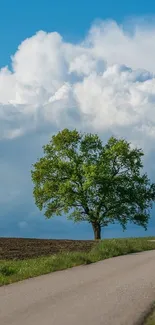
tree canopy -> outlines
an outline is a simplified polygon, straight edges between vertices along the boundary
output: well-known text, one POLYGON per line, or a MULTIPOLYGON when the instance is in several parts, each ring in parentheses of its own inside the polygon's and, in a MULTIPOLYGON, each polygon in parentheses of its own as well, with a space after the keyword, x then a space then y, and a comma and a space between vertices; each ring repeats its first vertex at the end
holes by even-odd
POLYGON ((150 182, 146 173, 142 173, 143 166, 142 161, 143 153, 141 149, 132 147, 125 139, 118 139, 112 136, 104 146, 98 134, 84 133, 79 133, 76 129, 72 130, 65 129, 52 136, 48 144, 43 147, 44 155, 33 166, 31 173, 34 186, 33 194, 35 199, 35 203, 40 210, 44 210, 44 215, 48 218, 58 215, 66 214, 66 216, 76 222, 83 221, 87 221, 92 225, 95 239, 101 239, 101 228, 106 226, 110 223, 119 222, 124 229, 126 229, 127 223, 131 222, 147 229, 152 204, 155 199, 155 184, 150 182))

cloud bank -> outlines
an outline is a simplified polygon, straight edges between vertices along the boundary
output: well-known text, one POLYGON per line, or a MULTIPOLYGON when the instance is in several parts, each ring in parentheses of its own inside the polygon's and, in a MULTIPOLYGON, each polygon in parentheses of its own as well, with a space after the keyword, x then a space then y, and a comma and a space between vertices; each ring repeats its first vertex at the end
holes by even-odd
POLYGON ((2 223, 8 222, 10 211, 14 211, 14 222, 19 225, 19 229, 27 229, 26 217, 15 217, 24 204, 29 207, 30 211, 26 211, 27 218, 34 208, 32 201, 32 186, 30 178, 31 165, 41 153, 41 146, 48 141, 50 135, 54 132, 65 127, 74 128, 99 133, 104 141, 111 134, 124 137, 143 148, 147 155, 146 162, 146 170, 149 166, 152 175, 154 168, 152 161, 154 154, 155 130, 155 65, 154 61, 155 53, 155 25, 134 24, 131 31, 130 26, 119 26, 115 21, 108 21, 94 24, 82 42, 77 44, 67 43, 60 34, 54 32, 48 33, 40 31, 20 44, 16 52, 11 58, 11 70, 7 66, 0 69, 0 146, 1 150, 0 161, 0 180, 3 185, 0 191, 1 215, 2 223))

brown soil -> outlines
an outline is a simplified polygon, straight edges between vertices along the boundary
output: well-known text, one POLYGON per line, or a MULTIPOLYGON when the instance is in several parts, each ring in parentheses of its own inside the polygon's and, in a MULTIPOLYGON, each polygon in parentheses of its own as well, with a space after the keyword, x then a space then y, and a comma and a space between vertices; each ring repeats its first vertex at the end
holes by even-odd
POLYGON ((74 251, 86 252, 90 251, 93 246, 95 242, 91 240, 53 240, 41 239, 9 238, 0 238, 0 257, 1 261, 3 259, 7 260, 12 259, 25 259, 37 257, 42 256, 47 256, 53 254, 55 254, 61 252, 76 252, 74 251))

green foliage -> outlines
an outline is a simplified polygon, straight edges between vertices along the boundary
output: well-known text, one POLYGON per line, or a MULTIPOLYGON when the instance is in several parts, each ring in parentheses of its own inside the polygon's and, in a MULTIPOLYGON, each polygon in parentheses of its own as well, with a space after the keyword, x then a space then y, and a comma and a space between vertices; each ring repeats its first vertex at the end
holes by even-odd
POLYGON ((142 174, 141 170, 143 166, 142 161, 143 153, 141 149, 136 148, 132 149, 129 143, 123 139, 110 138, 107 144, 103 145, 97 134, 82 134, 75 130, 64 129, 64 130, 53 136, 49 143, 43 147, 44 151, 44 156, 35 163, 31 172, 34 188, 33 192, 36 204, 40 210, 44 210, 44 213, 47 218, 65 213, 69 219, 76 221, 86 221, 92 224, 96 238, 100 238, 100 232, 101 228, 111 223, 119 222, 125 230, 128 222, 143 226, 146 230, 149 217, 150 209, 155 198, 155 184, 152 185, 146 174, 142 174))

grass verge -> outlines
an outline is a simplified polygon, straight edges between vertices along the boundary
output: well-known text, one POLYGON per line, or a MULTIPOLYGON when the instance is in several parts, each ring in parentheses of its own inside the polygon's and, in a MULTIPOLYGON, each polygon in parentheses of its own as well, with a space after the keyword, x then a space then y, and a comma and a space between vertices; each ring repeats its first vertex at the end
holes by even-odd
POLYGON ((146 325, 155 325, 155 310, 148 319, 145 324, 146 325))
POLYGON ((149 242, 148 239, 153 239, 153 237, 146 237, 144 238, 137 238, 115 239, 106 239, 98 242, 90 252, 86 253, 77 252, 73 253, 61 253, 53 255, 46 257, 40 257, 32 259, 22 260, 12 260, 8 261, 2 260, 0 262, 0 286, 8 284, 29 278, 52 272, 69 268, 80 265, 84 265, 92 263, 109 258, 127 254, 137 252, 145 251, 155 249, 155 242, 149 242))

